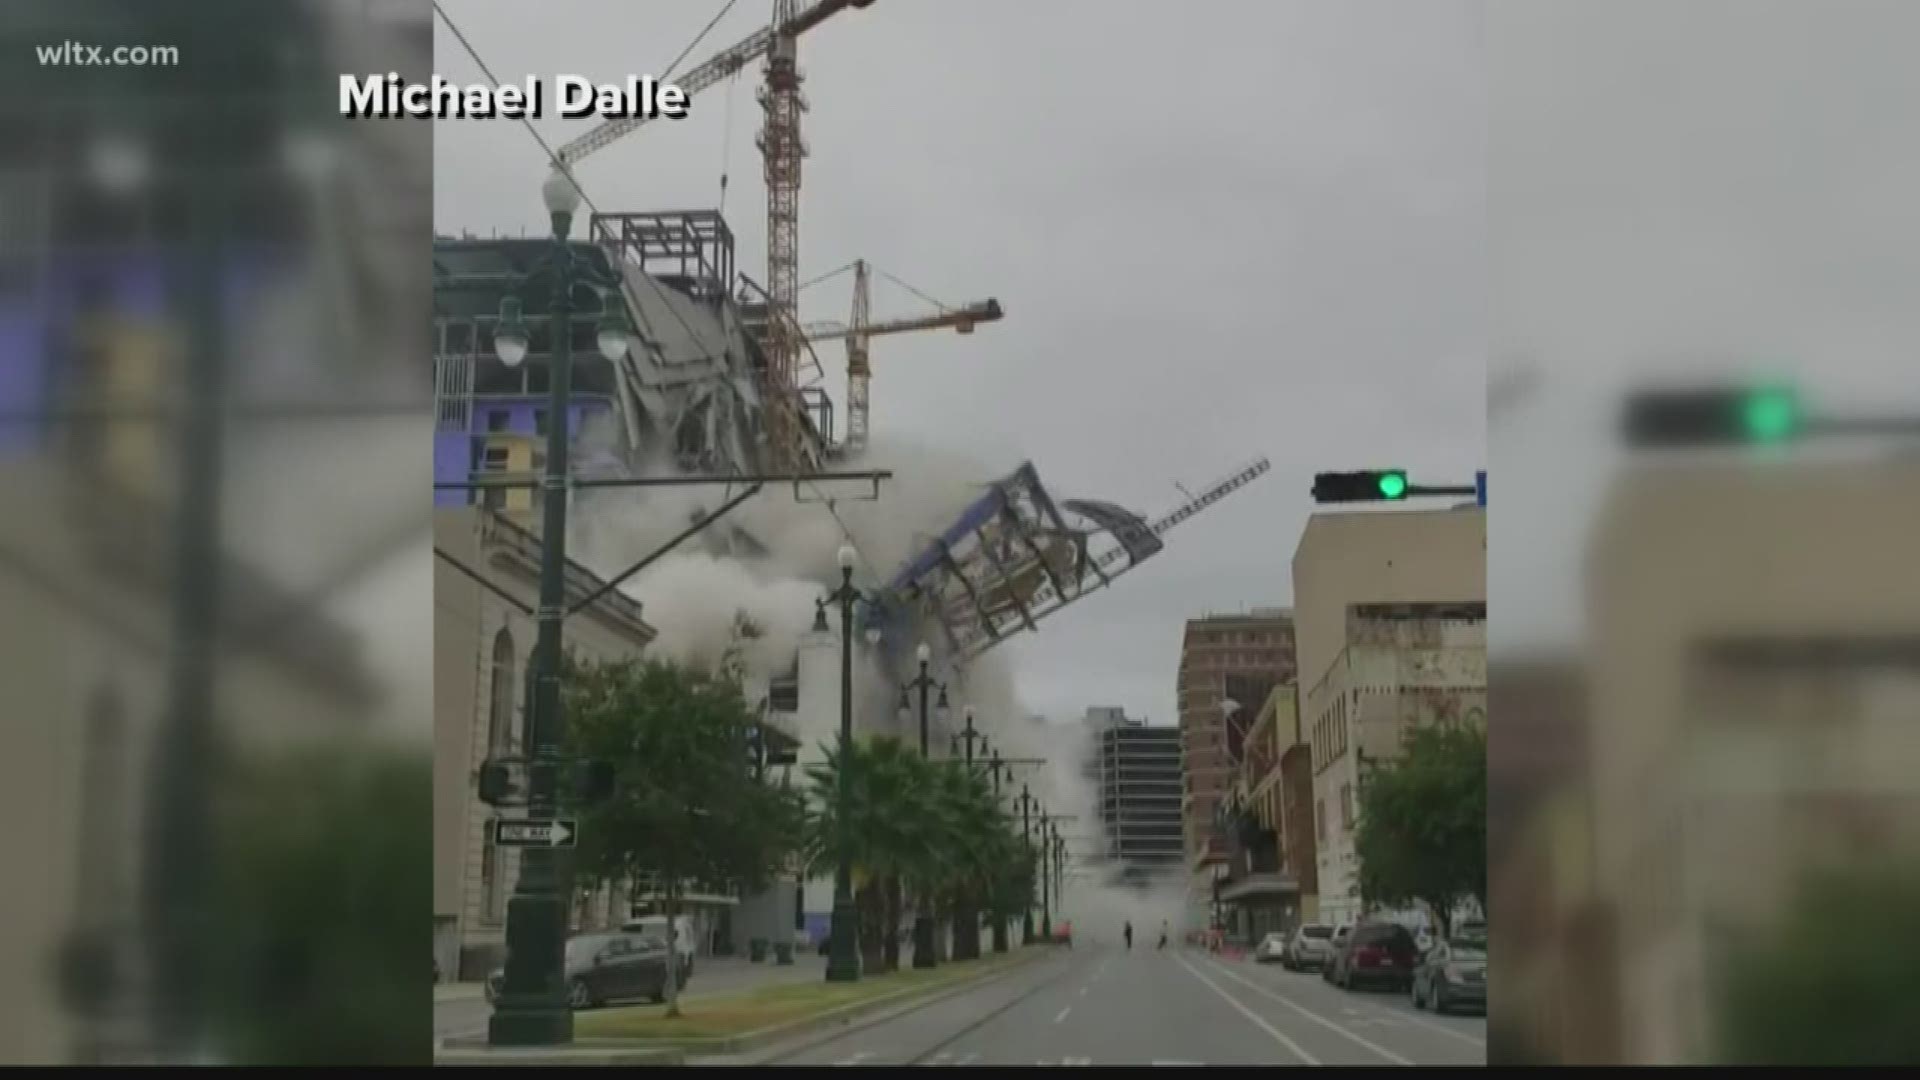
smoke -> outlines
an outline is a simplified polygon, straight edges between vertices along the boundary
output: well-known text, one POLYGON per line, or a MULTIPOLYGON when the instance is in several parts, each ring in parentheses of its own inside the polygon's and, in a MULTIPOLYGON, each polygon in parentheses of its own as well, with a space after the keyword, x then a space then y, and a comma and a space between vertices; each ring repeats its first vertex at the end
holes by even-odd
MULTIPOLYGON (((642 603, 646 620, 660 632, 650 651, 679 662, 712 668, 737 647, 748 700, 757 700, 769 680, 788 674, 801 641, 813 624, 816 602, 839 583, 838 550, 849 543, 856 549, 855 586, 877 588, 980 495, 986 483, 1014 470, 1015 460, 983 461, 925 445, 881 437, 843 470, 890 470, 874 500, 872 482, 839 480, 769 486, 624 583, 622 589, 642 603), (759 634, 743 640, 737 631, 744 618, 759 634)), ((932 654, 928 673, 945 684, 950 708, 944 719, 929 710, 930 752, 944 756, 969 720, 986 741, 973 744, 976 759, 994 752, 1013 765, 1009 799, 1024 787, 1047 809, 1067 843, 1069 871, 1063 917, 1098 925, 1113 936, 1129 920, 1143 939, 1167 920, 1181 930, 1185 890, 1182 879, 1146 890, 1108 884, 1096 785, 1085 769, 1092 752, 1092 730, 1078 718, 1036 718, 1023 703, 1009 655, 994 651, 961 665, 935 626, 919 628, 932 654)), ((603 576, 616 575, 663 546, 744 489, 704 486, 593 490, 576 496, 569 539, 576 559, 603 576)), ((884 652, 864 646, 855 664, 855 717, 860 729, 888 731, 918 743, 918 697, 910 694, 903 714, 901 686, 917 674, 916 641, 890 642, 884 652)), ((668 461, 658 458, 645 465, 644 476, 678 475, 668 461)), ((608 431, 589 428, 582 435, 583 451, 607 439, 608 431)), ((838 627, 838 611, 828 611, 829 625, 838 627)))
MULTIPOLYGON (((870 481, 826 480, 770 485, 624 583, 621 589, 642 603, 646 618, 660 633, 651 650, 675 661, 712 667, 738 642, 746 687, 751 696, 790 668, 801 639, 813 624, 815 602, 838 584, 838 549, 849 543, 856 549, 855 585, 876 588, 930 536, 942 531, 988 481, 1013 469, 1015 462, 988 463, 923 446, 894 443, 877 439, 859 461, 840 466, 846 470, 888 470, 893 476, 880 482, 878 500, 870 481), (736 632, 743 617, 760 635, 742 642, 736 632)), ((577 560, 605 577, 617 574, 661 548, 745 489, 737 485, 594 490, 577 496, 570 517, 570 544, 577 560)), ((898 694, 873 664, 863 664, 860 694, 864 708, 891 717, 898 694)), ((1011 682, 1003 673, 996 680, 995 705, 1015 712, 1011 682)), ((645 476, 683 475, 661 456, 645 464, 645 476)), ((583 448, 609 441, 605 429, 583 430, 583 448)))

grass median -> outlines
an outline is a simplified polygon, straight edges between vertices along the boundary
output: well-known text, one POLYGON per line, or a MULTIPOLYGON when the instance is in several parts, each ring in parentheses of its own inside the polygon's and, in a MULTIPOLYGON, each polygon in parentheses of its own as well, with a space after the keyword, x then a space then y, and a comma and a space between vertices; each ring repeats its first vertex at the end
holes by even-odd
POLYGON ((948 962, 928 971, 905 968, 888 974, 865 976, 855 983, 814 982, 774 986, 681 1002, 682 1017, 667 1019, 664 1005, 617 1007, 575 1016, 575 1036, 580 1039, 652 1040, 669 1041, 728 1038, 798 1023, 838 1010, 894 997, 915 996, 1013 966, 1029 958, 1024 951, 972 961, 948 962))

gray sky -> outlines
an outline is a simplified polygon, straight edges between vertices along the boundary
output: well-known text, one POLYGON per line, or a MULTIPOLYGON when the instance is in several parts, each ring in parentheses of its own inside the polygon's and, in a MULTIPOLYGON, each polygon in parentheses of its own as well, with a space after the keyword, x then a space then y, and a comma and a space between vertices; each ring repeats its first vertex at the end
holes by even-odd
MULTIPOLYGON (((1174 481, 1197 489, 1264 453, 1274 472, 1170 534, 1169 549, 1111 589, 1082 601, 1015 648, 1024 700, 1052 716, 1110 703, 1171 723, 1181 624, 1202 612, 1290 602, 1290 554, 1312 507, 1306 493, 1314 470, 1404 464, 1422 481, 1468 482, 1485 457, 1486 79, 1478 5, 1460 2, 1220 0, 1180 7, 1078 0, 889 0, 833 19, 800 43, 810 104, 801 215, 802 280, 861 257, 948 301, 997 296, 1008 317, 968 338, 914 334, 874 343, 873 428, 1010 465, 1031 458, 1057 497, 1107 498, 1151 515, 1180 501, 1174 481)), ((602 210, 712 207, 724 159, 732 176, 726 209, 746 273, 764 279, 764 196, 756 148, 758 66, 696 98, 687 122, 654 124, 580 165, 577 176, 602 210)), ((500 80, 573 72, 606 81, 659 71, 720 8, 722 0, 441 0, 500 80)), ((541 153, 518 122, 488 121, 436 125, 436 219, 440 230, 540 230, 541 153)), ((752 32, 772 10, 767 0, 742 0, 695 52, 694 61, 752 32)), ((850 282, 844 277, 803 294, 803 318, 845 318, 850 282)), ((460 82, 481 78, 457 42, 436 25, 436 71, 460 82)), ((922 311, 912 295, 876 282, 875 317, 922 311)), ((552 146, 585 130, 591 122, 548 120, 539 125, 552 146)), ((826 349, 830 390, 840 397, 839 357, 826 349)))
POLYGON ((1492 643, 1496 652, 1576 643, 1581 615, 1579 565, 1597 501, 1623 460, 1612 438, 1619 394, 1630 383, 1783 374, 1801 382, 1818 408, 1919 413, 1920 265, 1913 238, 1920 223, 1920 132, 1911 121, 1920 78, 1908 44, 1920 36, 1920 6, 1893 0, 1697 0, 1684 4, 1634 0, 1496 0, 1488 20, 1491 338, 1496 367, 1524 355, 1544 374, 1534 395, 1493 420, 1489 571, 1492 643))

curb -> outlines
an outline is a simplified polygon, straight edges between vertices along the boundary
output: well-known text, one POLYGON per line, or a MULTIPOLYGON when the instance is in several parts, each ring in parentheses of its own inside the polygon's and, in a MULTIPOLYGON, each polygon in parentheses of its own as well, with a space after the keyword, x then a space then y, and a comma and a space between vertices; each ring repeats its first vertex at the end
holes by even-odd
POLYGON ((502 1067, 553 1066, 682 1066, 687 1058, 683 1051, 671 1048, 625 1049, 575 1045, 565 1049, 540 1049, 524 1050, 502 1049, 436 1049, 433 1060, 435 1067, 497 1066, 502 1067))

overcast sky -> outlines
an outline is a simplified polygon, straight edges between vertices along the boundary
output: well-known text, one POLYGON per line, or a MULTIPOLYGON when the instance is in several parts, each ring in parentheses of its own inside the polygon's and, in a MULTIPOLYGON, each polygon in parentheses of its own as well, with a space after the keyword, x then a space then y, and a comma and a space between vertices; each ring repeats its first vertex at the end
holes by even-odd
POLYGON ((1624 460, 1613 439, 1620 391, 1632 383, 1785 375, 1804 384, 1816 409, 1920 414, 1920 245, 1920 128, 1913 123, 1920 78, 1909 43, 1920 39, 1920 6, 1898 0, 1697 0, 1681 5, 1655 0, 1500 0, 1492 6, 1487 42, 1490 101, 1490 299, 1493 366, 1524 356, 1544 374, 1533 394, 1492 420, 1489 561, 1490 638, 1496 653, 1575 645, 1581 619, 1580 564, 1597 505, 1624 460))
MULTIPOLYGON (((1056 497, 1109 499, 1151 515, 1261 454, 1274 462, 1270 476, 1172 532, 1167 550, 1110 590, 1085 599, 1016 647, 1021 692, 1031 707, 1058 717, 1108 703, 1170 723, 1182 622, 1203 613, 1290 602, 1290 556, 1312 506, 1306 494, 1314 470, 1404 464, 1421 480, 1467 483, 1485 458, 1487 76, 1476 3, 1215 1, 1180 7, 1081 0, 890 0, 831 19, 800 43, 810 105, 800 227, 802 280, 862 257, 944 300, 1000 299, 1008 317, 968 338, 915 334, 874 343, 873 427, 1010 466, 1031 458, 1056 497)), ((602 210, 713 207, 724 162, 742 270, 764 280, 765 207, 756 148, 758 66, 696 98, 688 121, 654 124, 580 165, 580 182, 602 210)), ((607 81, 660 71, 720 9, 724 0, 441 0, 501 81, 572 72, 607 81)), ((441 231, 539 231, 543 158, 519 123, 487 121, 436 125, 436 220, 441 231)), ((769 0, 741 0, 693 55, 695 61, 751 33, 771 12, 769 0)), ((844 277, 803 294, 803 318, 845 318, 849 281, 844 277)), ((460 82, 481 79, 458 42, 436 25, 436 70, 460 82)), ((875 285, 875 317, 921 312, 921 301, 882 282, 875 285)), ((549 120, 538 125, 553 146, 587 129, 589 122, 549 120)), ((836 399, 843 384, 826 349, 836 399)))

